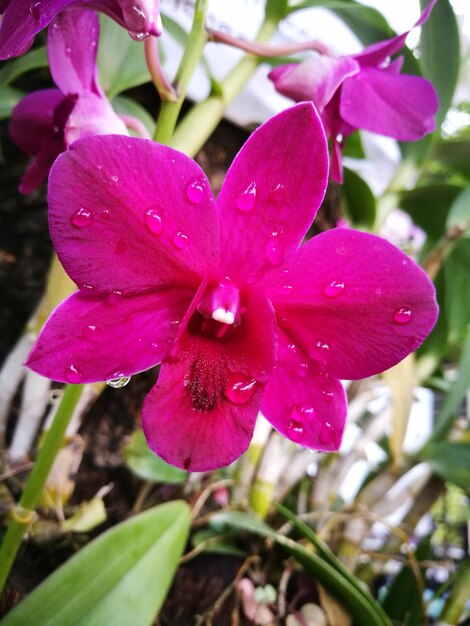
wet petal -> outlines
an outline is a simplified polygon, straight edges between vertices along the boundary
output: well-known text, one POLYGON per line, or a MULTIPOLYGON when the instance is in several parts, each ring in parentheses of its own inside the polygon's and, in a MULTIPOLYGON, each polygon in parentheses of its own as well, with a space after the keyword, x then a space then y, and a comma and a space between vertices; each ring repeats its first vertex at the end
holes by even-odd
POLYGON ((219 247, 218 222, 214 200, 207 179, 196 163, 181 153, 151 141, 115 135, 89 137, 76 142, 54 163, 49 180, 49 217, 51 234, 55 248, 67 272, 79 286, 89 285, 97 292, 119 291, 133 293, 166 285, 185 286, 197 289, 203 275, 218 264, 219 247), (197 194, 188 196, 188 186, 197 185, 197 194), (88 220, 75 220, 86 212, 88 220))
POLYGON ((438 313, 433 285, 421 268, 394 246, 379 237, 347 229, 335 229, 316 236, 299 249, 288 268, 288 273, 277 277, 277 284, 271 283, 267 288, 276 311, 278 322, 311 357, 319 361, 325 371, 336 378, 359 379, 380 372, 394 365, 419 346, 434 326, 438 313), (284 288, 287 283, 291 286, 287 295, 284 288))
POLYGON ((78 94, 84 92, 93 92, 98 95, 100 91, 96 83, 97 68, 96 63, 97 46, 99 35, 99 21, 98 16, 94 11, 73 8, 60 12, 51 23, 48 32, 47 47, 51 73, 55 83, 65 95, 78 94))
POLYGON ((437 95, 431 83, 425 79, 416 76, 402 75, 375 69, 364 69, 360 73, 349 79, 342 86, 340 109, 342 118, 352 126, 395 138, 402 141, 414 141, 435 130, 435 116, 438 106, 437 95))
POLYGON ((282 264, 290 252, 297 247, 311 223, 322 201, 327 181, 328 160, 325 136, 319 119, 312 105, 308 103, 303 103, 281 113, 264 124, 250 136, 231 166, 217 201, 221 218, 221 240, 222 270, 238 283, 255 282, 260 274, 282 264))
POLYGON ((128 136, 128 130, 124 123, 115 112, 110 103, 105 97, 98 96, 92 93, 83 93, 78 99, 66 122, 64 130, 67 145, 69 145, 78 139, 89 136, 96 135, 119 134, 128 136))
POLYGON ((340 382, 323 372, 319 363, 309 358, 288 336, 281 332, 279 361, 263 395, 261 410, 264 415, 281 434, 304 447, 322 451, 337 451, 340 446, 345 424, 347 409, 345 393, 340 382))
POLYGON ((143 411, 143 427, 150 447, 160 456, 171 464, 193 471, 206 471, 227 465, 240 456, 249 445, 264 388, 274 366, 276 343, 274 315, 270 303, 253 296, 245 313, 240 327, 221 339, 204 336, 194 330, 198 322, 196 314, 181 339, 179 352, 163 365, 157 383, 145 400, 143 411), (265 327, 259 326, 262 319, 265 327))
POLYGON ((122 12, 123 22, 126 28, 138 39, 144 34, 160 35, 162 31, 162 25, 159 10, 159 0, 118 0, 117 4, 119 5, 122 12))
POLYGON ((183 289, 167 289, 158 292, 125 298, 115 294, 111 298, 94 297, 78 292, 69 297, 54 311, 46 323, 26 363, 29 368, 51 379, 62 382, 86 383, 124 377, 149 368, 160 362, 170 351, 181 321, 194 293, 183 289))
POLYGON ((323 55, 318 55, 298 64, 292 64, 275 68, 268 76, 274 83, 277 91, 286 96, 298 102, 302 101, 311 100, 320 112, 329 103, 333 96, 345 79, 359 71, 359 64, 350 57, 331 57, 323 55))

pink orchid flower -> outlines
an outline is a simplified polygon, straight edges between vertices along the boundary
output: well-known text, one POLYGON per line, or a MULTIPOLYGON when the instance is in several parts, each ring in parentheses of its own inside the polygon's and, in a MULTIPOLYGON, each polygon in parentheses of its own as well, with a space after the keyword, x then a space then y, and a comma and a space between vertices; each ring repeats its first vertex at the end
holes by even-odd
POLYGON ((69 7, 84 9, 94 9, 104 13, 128 30, 130 35, 135 39, 140 40, 150 35, 161 35, 162 27, 159 9, 159 0, 0 0, 0 15, 3 15, 0 25, 0 59, 6 59, 24 54, 32 45, 35 35, 49 25, 60 12, 69 7))
POLYGON ((54 19, 49 30, 47 47, 51 74, 59 89, 46 89, 31 93, 22 99, 13 111, 9 129, 14 142, 25 152, 35 158, 24 175, 19 188, 21 193, 29 193, 35 190, 46 177, 55 158, 78 138, 96 134, 128 134, 126 126, 114 111, 98 83, 96 60, 99 25, 98 15, 92 11, 77 11, 72 9, 64 11, 54 19))
MULTIPOLYGON (((345 138, 358 129, 389 136, 401 141, 414 141, 435 130, 435 117, 438 107, 438 100, 433 85, 427 80, 420 77, 400 74, 403 58, 389 59, 403 48, 410 30, 393 38, 371 45, 358 54, 338 57, 318 55, 298 64, 288 64, 274 68, 269 75, 278 92, 296 101, 312 100, 320 113, 327 135, 331 140, 331 177, 337 182, 342 183, 342 149, 345 138)), ((422 25, 428 18, 436 0, 432 0, 413 28, 422 25)))
POLYGON ((327 182, 328 162, 326 138, 319 118, 311 103, 302 103, 272 118, 251 135, 229 169, 216 203, 205 175, 193 160, 171 148, 147 140, 117 136, 94 136, 75 142, 53 165, 49 180, 50 231, 55 248, 65 268, 80 289, 57 308, 46 323, 25 365, 57 382, 82 383, 125 377, 163 362, 157 382, 143 404, 143 427, 150 447, 166 461, 187 470, 204 471, 230 464, 249 446, 259 409, 283 435, 304 446, 328 452, 339 449, 346 415, 346 401, 340 378, 361 378, 389 368, 419 346, 436 322, 437 310, 433 285, 423 271, 397 248, 381 238, 349 229, 333 229, 300 245, 323 199, 327 182))

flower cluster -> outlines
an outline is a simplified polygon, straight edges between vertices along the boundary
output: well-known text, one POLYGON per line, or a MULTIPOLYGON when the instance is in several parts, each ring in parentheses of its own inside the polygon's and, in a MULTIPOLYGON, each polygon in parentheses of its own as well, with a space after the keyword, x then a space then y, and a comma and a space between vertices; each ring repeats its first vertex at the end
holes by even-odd
MULTIPOLYGON (((338 57, 319 54, 299 64, 286 64, 273 69, 268 76, 280 93, 296 101, 312 100, 320 113, 326 132, 331 141, 331 177, 338 182, 342 182, 342 148, 345 140, 354 130, 361 129, 388 136, 403 141, 414 141, 435 130, 435 116, 438 106, 437 95, 431 83, 422 77, 399 74, 403 64, 403 56, 391 60, 392 56, 401 51, 410 30, 391 39, 373 44, 358 54, 338 57)), ((420 26, 427 20, 436 1, 431 0, 415 26, 420 26)))
POLYGON ((327 451, 339 449, 346 415, 346 401, 340 378, 361 378, 389 368, 419 346, 434 325, 437 315, 434 288, 424 272, 402 252, 379 237, 347 229, 335 229, 302 243, 323 198, 328 176, 327 144, 321 122, 312 104, 302 103, 274 117, 251 135, 231 166, 216 202, 206 177, 197 164, 182 153, 150 141, 122 136, 92 136, 77 141, 54 162, 49 179, 50 231, 58 256, 79 290, 53 312, 28 359, 28 367, 53 380, 72 383, 92 382, 128 376, 162 363, 158 379, 143 407, 143 428, 152 449, 170 463, 189 470, 208 470, 233 462, 249 445, 259 409, 283 435, 304 446, 327 451))

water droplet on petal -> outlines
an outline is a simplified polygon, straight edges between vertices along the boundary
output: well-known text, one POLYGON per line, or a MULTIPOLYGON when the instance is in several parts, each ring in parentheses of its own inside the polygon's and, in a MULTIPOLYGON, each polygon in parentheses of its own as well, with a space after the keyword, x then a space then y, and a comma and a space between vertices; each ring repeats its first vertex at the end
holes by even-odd
POLYGON ((106 209, 103 209, 101 212, 101 218, 106 221, 109 220, 110 216, 110 211, 106 209))
POLYGON ((412 318, 412 310, 407 307, 401 307, 394 312, 393 318, 394 322, 398 324, 402 325, 406 324, 410 322, 412 318))
POLYGON ((87 341, 94 342, 98 340, 101 334, 101 328, 95 325, 88 325, 83 327, 82 331, 82 335, 87 341))
POLYGON ((111 181, 115 182, 113 183, 118 183, 119 181, 119 177, 116 175, 111 175, 110 177, 111 181))
POLYGON ((275 203, 278 204, 280 203, 284 200, 287 190, 284 184, 277 184, 272 190, 270 196, 271 200, 275 203))
POLYGON ((51 36, 55 36, 57 33, 59 29, 58 24, 54 22, 50 27, 49 30, 49 34, 50 32, 51 36))
POLYGON ((322 423, 319 436, 319 440, 321 444, 327 445, 332 443, 334 439, 333 427, 331 423, 327 421, 322 423))
POLYGON ((160 348, 158 343, 156 342, 152 342, 151 344, 151 348, 152 352, 159 352, 160 348))
POLYGON ((317 341, 312 348, 310 352, 310 356, 314 359, 322 364, 327 364, 329 358, 330 345, 322 341, 317 341))
POLYGON ((304 428, 302 424, 295 419, 291 419, 287 427, 288 435, 291 440, 296 443, 300 443, 303 437, 304 432, 304 428))
POLYGON ((293 407, 290 416, 290 420, 287 429, 289 438, 296 443, 301 443, 304 434, 305 426, 305 421, 309 421, 315 416, 315 411, 312 407, 306 406, 296 406, 293 407))
POLYGON ((184 249, 188 244, 188 236, 184 233, 182 231, 178 231, 180 232, 175 233, 172 240, 175 247, 179 249, 184 249))
POLYGON ((38 1, 39 2, 35 2, 30 5, 30 13, 33 18, 37 21, 40 19, 41 15, 42 2, 38 1))
POLYGON ((154 209, 149 209, 145 214, 145 222, 148 229, 154 234, 158 236, 162 233, 163 227, 162 220, 158 212, 154 209))
POLYGON ((281 250, 279 242, 278 233, 273 233, 270 239, 266 242, 265 249, 265 254, 268 262, 275 266, 281 265, 284 259, 283 251, 281 250))
POLYGON ((107 301, 110 305, 115 304, 120 300, 122 296, 122 292, 118 290, 114 290, 108 294, 107 301))
POLYGON ((251 211, 254 207, 256 202, 256 195, 257 191, 256 188, 256 184, 253 180, 245 190, 238 197, 236 201, 236 205, 239 210, 245 212, 251 211))
POLYGON ((113 378, 106 381, 107 385, 113 388, 121 388, 127 385, 131 379, 131 377, 129 376, 120 376, 113 378))
POLYGON ((94 288, 92 285, 86 284, 84 284, 79 288, 85 292, 85 293, 90 294, 93 292, 94 288))
POLYGON ((137 41, 141 41, 145 39, 149 36, 149 32, 137 32, 129 30, 128 33, 133 40, 137 41))
POLYGON ((241 374, 235 374, 230 376, 231 380, 229 380, 225 390, 225 394, 228 400, 235 404, 245 404, 251 399, 255 392, 257 382, 255 379, 249 378, 241 374))
POLYGON ((305 377, 307 376, 309 367, 307 362, 300 362, 298 366, 297 372, 300 377, 305 377))
POLYGON ((335 280, 331 280, 324 288, 324 293, 327 297, 332 298, 338 297, 344 293, 345 286, 343 282, 335 280))
POLYGON ((66 46, 65 51, 65 53, 66 57, 70 57, 72 53, 72 48, 70 46, 66 46))
POLYGON ((87 227, 91 225, 93 221, 93 217, 92 212, 84 208, 80 208, 75 212, 71 218, 72 223, 75 227, 79 228, 83 228, 87 227))
POLYGON ((73 364, 65 369, 64 374, 66 381, 72 384, 78 384, 82 381, 83 377, 81 371, 73 364))
POLYGON ((288 284, 284 285, 279 288, 279 294, 283 296, 287 296, 291 295, 293 290, 293 286, 288 284))
POLYGON ((203 177, 201 176, 195 179, 187 185, 186 190, 186 194, 189 201, 193 204, 197 205, 201 203, 204 199, 206 192, 206 183, 203 177))

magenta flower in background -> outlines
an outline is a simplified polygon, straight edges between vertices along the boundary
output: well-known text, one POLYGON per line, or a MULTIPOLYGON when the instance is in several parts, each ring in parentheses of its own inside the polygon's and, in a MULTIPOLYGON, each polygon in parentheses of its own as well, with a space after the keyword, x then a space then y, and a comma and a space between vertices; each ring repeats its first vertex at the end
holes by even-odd
POLYGON ((346 398, 339 378, 361 378, 391 367, 420 345, 435 323, 437 312, 433 285, 422 270, 402 252, 379 237, 347 229, 334 229, 300 245, 323 199, 328 173, 327 144, 320 121, 311 103, 303 103, 279 114, 254 132, 233 162, 216 202, 206 177, 195 161, 168 147, 146 140, 117 136, 94 136, 76 142, 54 162, 49 179, 50 230, 55 248, 65 268, 80 289, 52 313, 26 363, 34 371, 60 382, 83 383, 124 377, 163 363, 158 379, 143 406, 143 427, 150 447, 166 461, 188 470, 205 471, 232 463, 248 446, 259 409, 283 435, 304 446, 328 452, 339 449, 346 415, 346 398))
POLYGON ((46 177, 55 158, 78 138, 96 134, 128 134, 126 126, 114 111, 98 83, 96 60, 99 25, 97 13, 88 10, 82 11, 71 9, 63 12, 51 22, 47 45, 51 75, 59 89, 46 89, 31 93, 22 99, 13 111, 9 129, 14 142, 25 152, 34 156, 34 160, 23 176, 20 188, 21 193, 29 193, 35 190, 46 177))
MULTIPOLYGON (((358 54, 339 57, 320 55, 310 58, 299 64, 288 64, 274 68, 269 75, 278 92, 298 102, 311 99, 321 115, 327 135, 331 141, 331 177, 337 182, 342 182, 342 149, 345 138, 358 129, 389 136, 401 141, 414 141, 435 130, 435 117, 438 107, 438 100, 433 85, 427 80, 420 77, 400 74, 403 58, 399 57, 391 61, 391 57, 403 49, 409 31, 388 40, 371 45, 358 54)), ((436 0, 431 1, 414 27, 422 25, 428 18, 436 0)))
POLYGON ((103 12, 128 30, 130 35, 135 39, 140 40, 149 35, 160 35, 162 31, 161 20, 159 10, 159 0, 0 0, 0 13, 3 17, 0 26, 0 59, 6 59, 24 54, 32 45, 35 35, 49 25, 60 12, 67 8, 72 7, 83 9, 93 9, 103 12))

